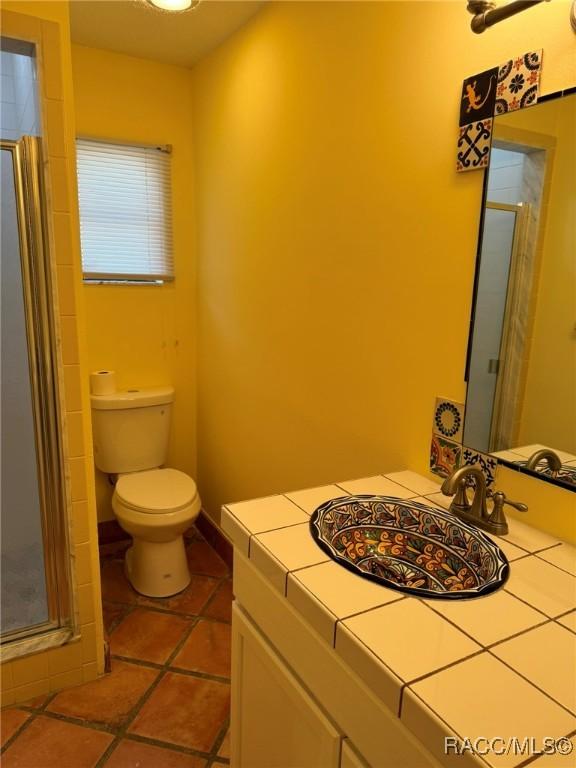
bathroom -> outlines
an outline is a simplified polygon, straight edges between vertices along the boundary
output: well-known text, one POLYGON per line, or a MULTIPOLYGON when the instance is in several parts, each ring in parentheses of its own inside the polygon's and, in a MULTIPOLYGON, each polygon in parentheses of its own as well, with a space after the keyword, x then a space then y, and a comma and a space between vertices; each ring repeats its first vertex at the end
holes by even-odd
MULTIPOLYGON (((6 765, 206 766, 229 761, 227 700, 222 691, 229 686, 230 538, 222 505, 408 469, 439 485, 442 478, 430 472, 432 418, 436 398, 466 402, 465 372, 485 172, 456 173, 456 148, 462 81, 527 52, 543 50, 540 94, 553 94, 576 86, 576 37, 570 25, 571 3, 561 0, 537 5, 474 35, 465 2, 203 2, 194 10, 172 16, 136 2, 2 2, 2 36, 36 45, 41 121, 49 185, 50 238, 60 344, 54 354, 67 426, 60 428, 67 532, 45 556, 71 572, 74 637, 19 652, 3 643, 2 686, 6 765), (194 478, 203 507, 187 540, 192 576, 191 605, 159 608, 133 593, 122 572, 126 542, 116 524, 110 479, 94 467, 90 373, 114 370, 117 390, 174 387, 167 466, 194 478), (77 138, 148 147, 169 145, 174 278, 157 285, 83 280, 77 181, 77 138), (159 632, 173 651, 200 629, 196 649, 210 648, 204 671, 172 672, 162 649, 129 650, 132 640, 159 632), (155 712, 148 706, 163 679, 209 682, 213 714, 200 716, 189 687, 167 692, 155 712), (111 673, 105 673, 105 647, 111 648, 111 673), (114 686, 114 668, 123 665, 121 683, 114 686), (155 632, 146 621, 152 613, 161 623, 155 632), (107 685, 104 695, 81 686, 107 685)), ((500 465, 496 487, 529 508, 505 514, 558 541, 576 542, 574 494, 570 489, 500 465)), ((376 761, 356 742, 363 765, 411 765, 385 753, 376 761)), ((233 757, 233 765, 283 765, 263 755, 258 762, 233 757)), ((574 400, 568 391, 563 423, 574 424, 574 400)), ((461 756, 461 764, 492 765, 492 759, 461 756)), ((544 765, 571 765, 558 756, 537 758, 544 765)), ((576 730, 573 707, 572 721, 561 735, 572 738, 576 730)))

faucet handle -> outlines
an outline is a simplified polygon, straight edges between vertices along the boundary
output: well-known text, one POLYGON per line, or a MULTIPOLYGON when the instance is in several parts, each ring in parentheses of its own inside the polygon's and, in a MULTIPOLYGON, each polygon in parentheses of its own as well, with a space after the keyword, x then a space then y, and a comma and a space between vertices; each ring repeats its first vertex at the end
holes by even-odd
POLYGON ((493 531, 497 535, 506 535, 508 532, 508 524, 505 517, 503 509, 504 505, 507 504, 522 512, 528 511, 527 505, 519 502, 515 502, 507 499, 505 494, 500 491, 494 491, 489 494, 493 500, 493 509, 488 519, 493 531))
POLYGON ((519 511, 524 512, 528 511, 528 506, 526 504, 509 500, 502 491, 496 491, 490 492, 489 490, 488 495, 493 499, 494 505, 493 516, 495 511, 501 512, 504 505, 506 504, 514 508, 519 511))

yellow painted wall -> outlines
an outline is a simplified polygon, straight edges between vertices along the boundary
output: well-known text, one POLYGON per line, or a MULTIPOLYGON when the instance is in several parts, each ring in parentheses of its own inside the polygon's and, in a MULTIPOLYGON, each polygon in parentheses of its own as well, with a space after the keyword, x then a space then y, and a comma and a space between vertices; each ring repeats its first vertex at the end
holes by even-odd
POLYGON ((547 134, 556 137, 556 142, 547 210, 541 269, 538 284, 537 300, 521 422, 520 444, 539 443, 576 454, 576 223, 576 95, 566 99, 545 105, 550 113, 550 125, 545 128, 547 134))
MULTIPOLYGON (((196 477, 195 373, 195 274, 190 72, 186 69, 75 45, 72 49, 76 128, 79 136, 147 143, 172 144, 173 231, 176 280, 161 287, 86 285, 83 290, 87 319, 87 353, 90 370, 112 369, 117 372, 119 388, 172 383, 176 390, 169 464, 196 477)), ((100 520, 113 519, 110 503, 111 488, 103 474, 97 472, 98 516, 100 520)))
POLYGON ((77 638, 65 646, 30 655, 2 664, 2 705, 19 702, 66 687, 95 679, 103 670, 103 639, 91 432, 86 381, 86 358, 80 274, 75 158, 73 146, 74 134, 68 5, 63 2, 2 2, 2 35, 35 42, 39 47, 38 68, 44 141, 43 148, 47 158, 50 203, 51 253, 56 290, 57 313, 61 339, 60 360, 60 382, 65 415, 65 455, 68 478, 67 487, 73 579, 76 602, 77 638))
POLYGON ((422 471, 427 470, 432 409, 436 394, 461 400, 466 395, 463 377, 483 179, 483 173, 455 174, 455 152, 461 79, 533 48, 544 47, 543 93, 576 84, 576 58, 567 2, 545 3, 478 36, 471 33, 464 2, 273 3, 193 70, 199 272, 198 431, 200 488, 206 508, 217 519, 220 503, 409 466, 422 471))

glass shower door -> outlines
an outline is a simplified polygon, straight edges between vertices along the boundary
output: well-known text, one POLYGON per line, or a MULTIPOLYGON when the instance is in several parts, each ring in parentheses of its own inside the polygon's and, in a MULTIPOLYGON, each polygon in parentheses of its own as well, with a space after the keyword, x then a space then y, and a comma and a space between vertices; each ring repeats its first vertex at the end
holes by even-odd
POLYGON ((7 146, 1 146, 1 171, 0 330, 1 356, 0 382, 1 482, 0 546, 1 552, 1 596, 0 633, 4 635, 48 622, 49 614, 44 555, 44 547, 32 394, 29 364, 26 313, 22 272, 22 262, 14 150, 7 146))
POLYGON ((30 635, 51 634, 41 642, 56 644, 71 634, 70 550, 68 535, 56 336, 56 323, 50 261, 46 195, 44 186, 41 139, 25 136, 16 141, 0 141, 1 203, 0 302, 0 406, 0 482, 1 583, 0 640, 3 645, 3 658, 13 658, 21 653, 30 635))
POLYGON ((493 443, 493 426, 496 418, 487 416, 498 411, 498 380, 504 373, 500 366, 502 344, 506 329, 506 309, 511 295, 509 288, 511 269, 518 241, 519 223, 522 206, 487 202, 486 206, 480 260, 471 357, 472 363, 469 369, 465 432, 464 437, 465 443, 487 453, 498 448, 493 443))

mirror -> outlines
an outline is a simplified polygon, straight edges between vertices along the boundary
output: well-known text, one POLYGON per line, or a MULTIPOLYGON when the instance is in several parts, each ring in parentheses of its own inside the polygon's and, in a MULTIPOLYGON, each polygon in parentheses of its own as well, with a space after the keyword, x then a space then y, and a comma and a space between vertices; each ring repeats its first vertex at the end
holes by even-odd
POLYGON ((547 97, 536 106, 495 117, 492 150, 485 181, 467 369, 467 393, 463 441, 466 446, 496 456, 500 462, 576 491, 576 93, 547 97))

